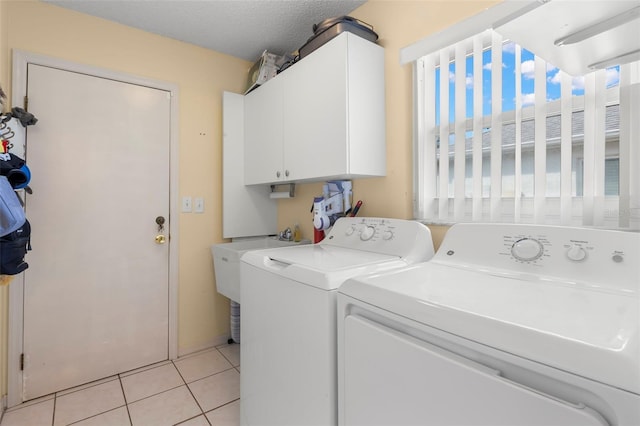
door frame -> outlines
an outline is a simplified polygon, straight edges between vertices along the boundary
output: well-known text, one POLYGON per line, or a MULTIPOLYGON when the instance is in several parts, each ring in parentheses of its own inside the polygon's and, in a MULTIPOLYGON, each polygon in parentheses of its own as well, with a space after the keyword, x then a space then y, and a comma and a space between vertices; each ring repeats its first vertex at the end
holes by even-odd
MULTIPOLYGON (((12 106, 22 106, 24 97, 27 92, 27 64, 40 65, 112 80, 163 90, 170 93, 170 121, 169 194, 170 236, 169 240, 168 313, 169 326, 168 335, 168 347, 169 359, 177 359, 178 352, 178 246, 179 212, 177 202, 179 193, 178 188, 178 122, 178 84, 141 77, 130 74, 74 62, 21 50, 13 49, 12 86, 12 106)), ((9 290, 8 359, 8 408, 22 403, 23 387, 23 373, 20 369, 20 357, 23 348, 24 274, 20 274, 12 283, 9 290)))

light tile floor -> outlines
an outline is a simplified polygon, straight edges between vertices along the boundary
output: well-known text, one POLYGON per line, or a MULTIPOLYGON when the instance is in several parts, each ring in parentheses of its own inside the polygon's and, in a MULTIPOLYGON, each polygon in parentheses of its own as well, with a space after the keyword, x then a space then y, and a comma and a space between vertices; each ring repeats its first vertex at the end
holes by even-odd
POLYGON ((240 368, 240 345, 224 345, 186 356, 175 361, 166 361, 107 378, 30 401, 6 411, 1 421, 0 426, 54 426, 67 425, 90 426, 169 426, 178 424, 186 426, 239 426, 240 368))

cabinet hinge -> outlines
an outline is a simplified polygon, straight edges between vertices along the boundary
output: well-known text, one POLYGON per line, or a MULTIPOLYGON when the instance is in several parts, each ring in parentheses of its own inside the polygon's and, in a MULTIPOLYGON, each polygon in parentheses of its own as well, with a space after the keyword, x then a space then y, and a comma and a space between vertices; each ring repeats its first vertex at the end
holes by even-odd
POLYGON ((24 354, 23 352, 20 356, 20 371, 23 371, 24 369, 24 354))
POLYGON ((28 111, 28 96, 25 95, 24 97, 23 106, 24 110, 27 111, 28 111))

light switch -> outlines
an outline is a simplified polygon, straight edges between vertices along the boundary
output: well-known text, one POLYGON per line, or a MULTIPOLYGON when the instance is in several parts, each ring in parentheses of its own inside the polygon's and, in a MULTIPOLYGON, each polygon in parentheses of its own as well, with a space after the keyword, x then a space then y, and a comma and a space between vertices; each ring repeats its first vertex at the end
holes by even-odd
POLYGON ((195 213, 203 213, 204 211, 204 201, 203 197, 196 197, 194 201, 194 209, 195 213))
POLYGON ((182 212, 183 212, 187 213, 192 211, 192 199, 190 196, 186 196, 182 198, 182 212))

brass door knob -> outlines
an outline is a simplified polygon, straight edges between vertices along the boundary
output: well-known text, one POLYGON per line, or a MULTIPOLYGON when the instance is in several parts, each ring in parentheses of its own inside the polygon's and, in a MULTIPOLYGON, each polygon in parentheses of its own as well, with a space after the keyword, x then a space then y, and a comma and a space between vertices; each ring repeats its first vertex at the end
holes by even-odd
POLYGON ((158 244, 164 244, 166 241, 166 237, 164 235, 160 234, 155 237, 155 242, 158 244))

